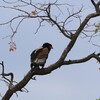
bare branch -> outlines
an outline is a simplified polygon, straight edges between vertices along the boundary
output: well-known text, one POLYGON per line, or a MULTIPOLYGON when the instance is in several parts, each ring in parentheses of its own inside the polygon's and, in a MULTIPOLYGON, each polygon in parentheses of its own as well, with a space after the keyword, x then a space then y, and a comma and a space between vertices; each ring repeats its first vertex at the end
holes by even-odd
POLYGON ((5 0, 2 0, 6 3, 9 4, 13 4, 18 2, 20 0, 17 0, 13 2, 9 2, 5 0))
POLYGON ((93 1, 95 0, 91 0, 91 1, 94 6, 97 13, 100 13, 100 7, 99 9, 100 4, 100 0, 97 4, 93 1))
POLYGON ((25 13, 27 15, 31 15, 26 11, 21 9, 15 8, 17 7, 12 7, 0 6, 1 7, 3 8, 15 10, 21 12, 25 13))
POLYGON ((42 24, 43 20, 41 21, 39 21, 39 25, 35 32, 35 35, 43 25, 42 24))
POLYGON ((75 64, 82 63, 86 62, 93 58, 95 58, 100 64, 100 56, 99 58, 100 54, 100 53, 97 54, 93 53, 83 58, 75 60, 72 60, 64 61, 63 65, 75 64))
POLYGON ((21 16, 17 16, 6 22, 0 24, 1 25, 5 25, 11 23, 13 22, 11 21, 13 21, 20 18, 28 18, 28 16, 22 15, 21 16))
MULTIPOLYGON (((4 25, 10 23, 11 21, 11 24, 13 20, 14 22, 14 20, 22 17, 23 18, 40 18, 42 20, 39 25, 39 26, 36 31, 35 33, 37 33, 40 27, 41 27, 41 23, 44 21, 46 21, 50 23, 52 23, 57 26, 61 33, 65 36, 70 39, 71 37, 69 33, 70 33, 72 32, 68 32, 62 28, 60 27, 63 27, 59 25, 51 16, 51 6, 56 6, 58 9, 59 7, 58 6, 62 5, 66 5, 64 4, 57 4, 57 2, 58 0, 55 1, 55 2, 47 4, 39 4, 39 7, 37 7, 37 6, 32 4, 32 1, 29 2, 31 3, 25 2, 27 1, 20 0, 20 2, 23 2, 25 4, 30 5, 34 7, 36 12, 37 12, 37 17, 35 14, 34 16, 29 13, 28 12, 18 8, 14 7, 10 7, 0 6, 4 8, 11 9, 22 12, 23 13, 27 14, 28 15, 23 15, 17 16, 13 18, 7 22, 0 24, 0 25, 4 25), (45 15, 42 16, 38 14, 41 12, 43 12, 45 15)), ((13 31, 13 34, 17 33, 15 32, 17 31, 13 31)), ((16 26, 16 30, 17 30, 19 26, 19 24, 17 28, 16 26)), ((12 29, 10 25, 11 30, 13 30, 13 27, 12 29)))
POLYGON ((18 26, 17 24, 15 31, 12 26, 12 20, 10 23, 10 27, 12 31, 12 34, 10 38, 11 38, 12 41, 12 39, 17 32, 20 25, 23 21, 25 18, 23 18, 19 21, 18 26))
POLYGON ((75 16, 79 14, 81 11, 82 13, 83 5, 82 8, 77 12, 70 14, 69 10, 67 9, 69 13, 69 15, 65 20, 63 23, 63 27, 64 27, 68 19, 70 19, 70 18, 75 16))
POLYGON ((47 15, 49 19, 50 23, 51 22, 58 27, 58 28, 63 35, 68 38, 71 39, 71 35, 70 37, 68 34, 66 34, 64 29, 60 27, 63 27, 61 26, 52 18, 50 12, 51 14, 50 10, 51 6, 50 3, 46 9, 47 15))
POLYGON ((4 69, 4 65, 3 60, 1 64, 0 62, 0 64, 2 67, 2 74, 1 73, 0 75, 2 75, 2 78, 3 78, 7 81, 9 82, 9 88, 12 88, 14 75, 13 75, 12 71, 11 73, 5 73, 4 69), (11 78, 10 79, 6 78, 6 76, 10 76, 11 78))

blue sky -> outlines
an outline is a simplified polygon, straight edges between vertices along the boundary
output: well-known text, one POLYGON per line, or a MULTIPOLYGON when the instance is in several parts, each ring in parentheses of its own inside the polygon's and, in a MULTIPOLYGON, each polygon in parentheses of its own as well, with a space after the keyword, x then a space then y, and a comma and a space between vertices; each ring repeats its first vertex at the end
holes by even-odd
MULTIPOLYGON (((91 59, 91 60, 85 63, 81 64, 62 66, 61 68, 54 71, 51 74, 43 76, 36 76, 37 81, 32 81, 32 80, 28 83, 26 87, 29 91, 29 93, 24 93, 18 92, 18 99, 15 94, 12 96, 11 100, 63 100, 95 100, 95 99, 100 97, 100 72, 98 69, 100 66, 96 61, 95 59, 91 59)), ((11 30, 10 30, 8 25, 6 26, 0 26, 0 61, 4 61, 5 67, 5 71, 8 72, 13 72, 14 74, 14 79, 19 82, 30 69, 30 55, 32 51, 36 48, 40 46, 45 42, 50 42, 53 46, 54 49, 51 51, 49 57, 45 66, 47 66, 53 63, 58 60, 62 52, 67 45, 68 43, 68 39, 63 36, 56 27, 51 27, 48 23, 44 23, 45 25, 44 27, 40 28, 39 32, 36 34, 34 34, 37 25, 37 21, 32 19, 28 19, 23 22, 19 28, 18 32, 17 33, 14 38, 14 42, 15 41, 17 45, 17 49, 13 52, 9 52, 9 47, 8 42, 9 44, 9 38, 1 39, 11 34, 11 30)), ((95 51, 98 52, 100 51, 100 48, 96 47, 95 47, 89 43, 87 39, 78 38, 78 39, 75 45, 69 54, 67 59, 75 59, 79 58, 84 57, 89 54, 90 54, 95 51)), ((70 4, 75 5, 76 10, 80 8, 82 4, 84 5, 84 9, 82 13, 81 14, 82 18, 84 19, 86 15, 94 10, 90 0, 62 0, 61 3, 65 3, 65 2, 70 4)), ((0 8, 0 23, 6 20, 7 20, 16 14, 17 15, 18 13, 6 9, 0 8)), ((0 93, 3 95, 7 89, 6 85, 5 83, 1 81, 0 84, 0 93)), ((77 24, 77 23, 67 26, 70 28, 76 28, 77 24)), ((95 41, 95 42, 99 44, 99 37, 93 40, 95 41)), ((1 1, 0 5, 4 5, 1 1)), ((64 15, 62 15, 61 19, 63 19, 64 15)), ((97 22, 97 18, 94 20, 92 20, 97 22)), ((36 1, 41 3, 41 0, 36 1)), ((15 21, 14 26, 16 23, 15 21)), ((56 11, 53 12, 56 13, 56 11)), ((31 12, 30 8, 29 9, 31 12)))

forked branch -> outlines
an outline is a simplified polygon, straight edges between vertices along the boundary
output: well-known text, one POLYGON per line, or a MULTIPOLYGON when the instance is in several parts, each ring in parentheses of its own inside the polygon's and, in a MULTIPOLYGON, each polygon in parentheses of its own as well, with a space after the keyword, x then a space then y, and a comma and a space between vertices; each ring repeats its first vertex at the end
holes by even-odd
POLYGON ((8 73, 5 73, 3 60, 1 64, 0 62, 0 64, 2 68, 2 73, 0 75, 2 75, 2 78, 5 80, 3 81, 9 84, 9 88, 12 88, 13 84, 13 80, 14 76, 12 72, 8 73), (6 77, 10 76, 10 79, 6 77))
POLYGON ((100 1, 96 3, 94 2, 96 1, 92 0, 91 1, 94 6, 97 13, 100 13, 100 6, 99 8, 100 4, 100 1))

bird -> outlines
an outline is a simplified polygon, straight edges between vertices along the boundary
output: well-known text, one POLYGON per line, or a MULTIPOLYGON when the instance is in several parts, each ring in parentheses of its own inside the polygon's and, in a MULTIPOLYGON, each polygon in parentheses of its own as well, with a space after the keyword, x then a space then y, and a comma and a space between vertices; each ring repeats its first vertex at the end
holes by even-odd
POLYGON ((30 61, 31 59, 31 64, 30 65, 31 69, 34 68, 35 69, 39 69, 40 67, 39 66, 43 67, 41 68, 43 69, 49 54, 51 49, 53 49, 53 48, 52 44, 51 44, 47 42, 43 44, 42 47, 36 49, 32 52, 30 56, 31 56, 30 59, 31 57, 30 61))

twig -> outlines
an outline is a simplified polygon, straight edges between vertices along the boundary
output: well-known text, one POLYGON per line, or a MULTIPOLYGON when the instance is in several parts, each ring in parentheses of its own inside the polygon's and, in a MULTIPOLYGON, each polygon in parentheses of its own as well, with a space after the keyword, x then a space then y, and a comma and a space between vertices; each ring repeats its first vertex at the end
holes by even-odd
POLYGON ((9 2, 5 0, 2 0, 6 3, 9 4, 13 4, 18 2, 20 0, 17 0, 13 2, 9 2))

